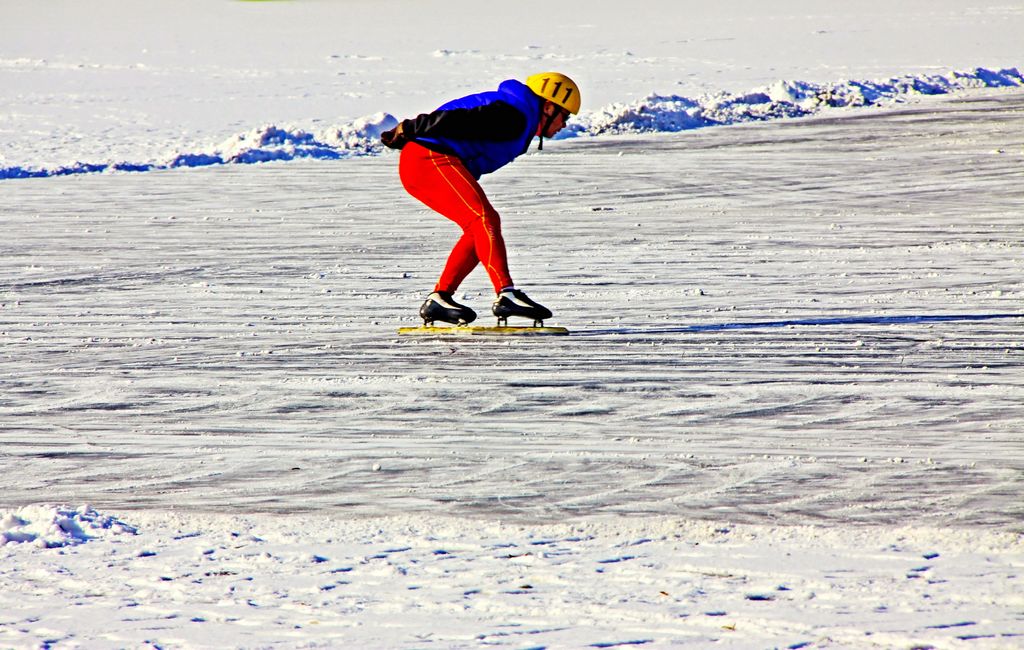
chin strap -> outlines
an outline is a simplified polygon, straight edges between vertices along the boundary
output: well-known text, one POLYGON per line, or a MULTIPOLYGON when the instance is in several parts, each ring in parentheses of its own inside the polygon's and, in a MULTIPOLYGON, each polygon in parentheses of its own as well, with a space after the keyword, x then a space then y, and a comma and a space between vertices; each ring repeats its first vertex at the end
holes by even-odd
MULTIPOLYGON (((539 134, 540 142, 539 140, 538 151, 543 151, 543 146, 544 134, 548 129, 557 117, 557 113, 547 115, 539 134)), ((542 105, 541 110, 541 118, 545 117, 542 105)))

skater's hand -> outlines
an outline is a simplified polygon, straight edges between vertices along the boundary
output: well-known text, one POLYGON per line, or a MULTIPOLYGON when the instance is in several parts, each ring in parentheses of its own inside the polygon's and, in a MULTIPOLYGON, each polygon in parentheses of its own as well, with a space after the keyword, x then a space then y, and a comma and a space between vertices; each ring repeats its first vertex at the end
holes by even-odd
POLYGON ((399 125, 393 129, 385 132, 381 134, 381 142, 387 147, 393 149, 402 149, 408 141, 404 135, 402 123, 399 123, 399 125))

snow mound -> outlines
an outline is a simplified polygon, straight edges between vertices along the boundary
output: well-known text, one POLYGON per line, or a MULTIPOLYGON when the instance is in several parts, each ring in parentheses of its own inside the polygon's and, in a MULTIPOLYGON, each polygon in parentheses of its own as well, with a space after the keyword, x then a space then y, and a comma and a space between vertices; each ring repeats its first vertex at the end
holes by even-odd
POLYGON ((119 534, 136 534, 137 529, 113 517, 103 515, 87 505, 75 509, 65 506, 33 505, 0 514, 0 547, 9 543, 28 543, 40 548, 55 548, 80 544, 108 533, 119 534))
POLYGON ((560 138, 586 134, 591 135, 660 132, 674 132, 696 128, 812 115, 829 108, 856 107, 895 104, 914 96, 947 94, 971 89, 1024 86, 1024 75, 1016 68, 994 71, 982 68, 969 71, 954 71, 946 75, 909 75, 881 81, 841 81, 825 84, 797 81, 779 80, 764 88, 739 95, 716 93, 694 99, 680 96, 652 95, 628 104, 616 103, 582 115, 572 121, 560 138))
POLYGON ((310 133, 300 129, 265 125, 245 133, 232 136, 210 151, 195 153, 179 154, 167 163, 165 167, 198 166, 212 164, 239 163, 246 164, 280 160, 292 160, 301 158, 334 159, 379 153, 382 146, 379 141, 381 133, 397 125, 397 120, 389 114, 377 113, 337 127, 330 127, 318 133, 310 133))
MULTIPOLYGON (((1016 68, 993 70, 976 68, 969 71, 953 71, 946 75, 908 75, 881 81, 842 81, 826 84, 781 80, 745 94, 714 93, 694 99, 676 95, 666 96, 654 94, 632 103, 616 103, 575 117, 557 139, 586 135, 663 132, 675 132, 697 128, 812 115, 831 108, 874 106, 901 103, 914 96, 937 95, 972 89, 1024 86, 1024 75, 1016 68)), ((379 112, 339 126, 332 126, 315 133, 297 127, 268 124, 231 136, 217 145, 202 150, 177 152, 162 160, 147 162, 76 163, 56 168, 0 167, 0 180, 104 172, 135 172, 225 164, 245 164, 302 159, 337 159, 379 154, 382 150, 379 138, 381 133, 397 125, 397 119, 389 113, 379 112)))
POLYGON ((178 152, 161 161, 143 162, 76 163, 62 167, 37 169, 19 166, 0 168, 0 179, 14 179, 59 176, 103 172, 136 172, 226 164, 248 164, 275 161, 286 161, 304 158, 321 159, 337 159, 379 153, 382 147, 379 141, 381 133, 397 125, 397 120, 389 114, 378 113, 338 126, 332 126, 314 134, 298 127, 268 124, 231 136, 215 146, 197 151, 178 152))

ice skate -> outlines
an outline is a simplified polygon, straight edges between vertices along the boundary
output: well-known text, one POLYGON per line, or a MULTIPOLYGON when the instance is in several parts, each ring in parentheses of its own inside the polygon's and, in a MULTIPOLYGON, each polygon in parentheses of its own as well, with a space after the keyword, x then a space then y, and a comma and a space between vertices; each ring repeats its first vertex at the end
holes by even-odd
POLYGON ((421 307, 419 312, 424 321, 425 326, 429 326, 435 321, 439 321, 459 325, 466 325, 476 319, 476 313, 470 308, 455 302, 451 294, 447 292, 436 291, 431 293, 421 307))
POLYGON ((508 289, 501 292, 492 307, 492 312, 498 319, 499 326, 507 326, 507 320, 509 316, 514 316, 532 319, 535 326, 543 326, 543 321, 551 317, 553 312, 533 301, 522 291, 515 289, 508 289))

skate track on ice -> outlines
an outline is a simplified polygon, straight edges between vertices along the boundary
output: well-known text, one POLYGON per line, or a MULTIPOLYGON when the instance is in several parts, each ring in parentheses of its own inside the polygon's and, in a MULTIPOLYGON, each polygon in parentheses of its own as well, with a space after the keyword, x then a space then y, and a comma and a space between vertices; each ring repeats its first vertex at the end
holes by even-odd
POLYGON ((576 333, 580 336, 602 336, 610 334, 662 334, 768 328, 779 327, 813 326, 870 325, 918 324, 946 322, 957 322, 982 321, 998 319, 1017 319, 1024 318, 1024 313, 1019 314, 932 315, 920 316, 888 316, 810 319, 763 322, 749 322, 727 323, 658 328, 629 328, 588 330, 576 333))
MULTIPOLYGON (((385 513, 428 512, 546 521, 587 514, 659 514, 753 523, 888 523, 1019 528, 1023 509, 1024 313, 1024 93, 1018 90, 966 95, 888 109, 682 133, 556 142, 484 181, 504 221, 514 278, 534 297, 556 310, 554 323, 588 336, 510 342, 398 340, 396 328, 417 323, 416 312, 457 233, 402 193, 394 157, 0 182, 0 463, 8 506, 48 499, 118 509, 169 506, 212 511, 385 513)), ((465 285, 465 301, 485 313, 490 297, 479 270, 465 285)))

